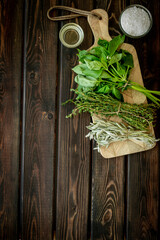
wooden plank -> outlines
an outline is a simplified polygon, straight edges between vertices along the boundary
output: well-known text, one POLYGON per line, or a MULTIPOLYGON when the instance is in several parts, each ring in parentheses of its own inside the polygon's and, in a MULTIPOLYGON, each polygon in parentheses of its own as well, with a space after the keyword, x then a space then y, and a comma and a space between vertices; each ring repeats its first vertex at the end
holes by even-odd
POLYGON ((56 1, 27 1, 27 38, 26 73, 26 84, 25 115, 25 119, 23 119, 25 126, 25 139, 23 143, 24 147, 24 193, 23 216, 23 239, 39 240, 44 239, 51 240, 53 235, 52 230, 54 219, 53 212, 56 211, 52 208, 54 197, 54 179, 55 135, 56 126, 55 121, 56 116, 55 112, 56 104, 56 85, 57 63, 57 28, 56 24, 48 20, 46 16, 49 7, 56 4, 56 1))
POLYGON ((18 189, 19 185, 18 181, 19 177, 19 155, 20 133, 20 102, 21 80, 21 69, 22 47, 22 41, 23 5, 23 1, 18 0, 14 1, 0 1, 0 240, 18 239, 18 189))
MULTIPOLYGON (((90 181, 90 153, 91 155, 90 146, 90 140, 85 138, 87 131, 85 126, 89 124, 90 118, 88 114, 82 114, 81 116, 77 116, 72 119, 66 119, 65 116, 71 112, 71 110, 74 106, 70 104, 63 106, 60 105, 68 99, 73 97, 73 93, 70 92, 70 88, 75 88, 74 75, 71 69, 76 63, 76 49, 71 49, 61 46, 60 49, 59 87, 59 113, 58 117, 59 121, 58 136, 58 158, 57 181, 57 192, 56 237, 57 240, 70 239, 88 239, 87 233, 89 222, 88 224, 89 214, 89 195, 90 191, 89 187, 90 181)), ((81 49, 86 49, 92 45, 92 37, 90 28, 85 18, 80 18, 75 20, 83 29, 86 34, 83 42, 81 46, 78 47, 81 49)), ((70 1, 63 1, 62 5, 75 7, 81 9, 88 10, 92 9, 91 2, 85 1, 76 1, 76 6, 70 1)), ((69 22, 67 21, 62 24, 69 22)))
MULTIPOLYGON (((114 158, 108 159, 104 159, 100 154, 93 150, 92 157, 93 155, 92 172, 92 212, 91 233, 92 239, 100 240, 103 239, 124 239, 125 219, 125 205, 124 207, 125 199, 125 157, 114 158)), ((114 1, 98 1, 94 8, 96 9, 101 8, 107 11, 109 16, 109 32, 111 37, 115 36, 119 34, 118 20, 121 10, 122 6, 125 4, 124 1, 118 1, 118 3, 114 1)))
POLYGON ((128 192, 127 205, 128 203, 127 212, 127 239, 150 239, 155 240, 159 238, 157 238, 158 230, 158 196, 159 192, 158 187, 158 144, 155 149, 139 154, 131 155, 129 159, 128 180, 128 192))
POLYGON ((92 239, 109 239, 107 240, 114 239, 124 239, 124 228, 123 230, 124 224, 124 195, 125 173, 124 159, 123 157, 108 159, 103 159, 99 153, 93 153, 92 179, 92 194, 93 198, 92 205, 92 239))
MULTIPOLYGON (((130 155, 128 163, 129 168, 128 171, 128 192, 127 223, 127 239, 159 239, 158 234, 159 229, 158 226, 159 192, 159 174, 158 170, 159 162, 159 144, 152 150, 140 154, 130 155)), ((135 45, 138 55, 140 63, 145 87, 149 89, 158 90, 160 89, 159 76, 160 73, 159 68, 159 24, 159 2, 153 0, 152 4, 148 2, 144 2, 144 6, 146 6, 151 12, 154 21, 152 29, 149 34, 145 37, 140 39, 134 40, 130 39, 130 42, 135 45)), ((158 125, 159 121, 157 121, 157 126, 155 132, 158 138, 160 135, 159 127, 158 125)), ((134 1, 130 1, 131 5, 134 1)))

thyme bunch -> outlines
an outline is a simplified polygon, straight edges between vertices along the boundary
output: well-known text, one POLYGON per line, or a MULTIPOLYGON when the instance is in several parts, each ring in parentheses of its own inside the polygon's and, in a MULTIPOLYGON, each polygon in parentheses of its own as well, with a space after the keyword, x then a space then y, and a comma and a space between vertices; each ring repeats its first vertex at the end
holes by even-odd
POLYGON ((130 104, 125 102, 121 102, 113 98, 109 95, 100 94, 96 94, 94 91, 85 93, 77 90, 78 89, 72 89, 78 96, 75 100, 71 99, 66 102, 70 102, 74 103, 75 107, 72 111, 66 118, 72 117, 72 116, 82 112, 89 112, 91 115, 95 114, 107 117, 116 116, 120 118, 129 125, 137 129, 142 130, 146 130, 149 126, 152 122, 153 123, 156 117, 156 112, 157 106, 154 104, 130 104))

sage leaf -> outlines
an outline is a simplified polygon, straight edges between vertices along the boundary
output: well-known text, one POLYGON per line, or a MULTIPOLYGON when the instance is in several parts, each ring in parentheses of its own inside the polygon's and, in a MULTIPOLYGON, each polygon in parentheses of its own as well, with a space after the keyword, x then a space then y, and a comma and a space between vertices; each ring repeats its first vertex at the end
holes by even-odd
POLYGON ((104 146, 107 148, 112 143, 128 140, 144 143, 144 147, 153 147, 157 141, 159 141, 160 139, 154 139, 156 138, 152 135, 151 135, 146 131, 137 130, 133 127, 124 125, 123 123, 119 123, 111 121, 106 121, 98 119, 93 123, 86 127, 91 131, 86 135, 87 138, 88 136, 90 140, 94 139, 97 144, 96 150, 97 148, 98 152, 100 151, 100 147, 104 146))

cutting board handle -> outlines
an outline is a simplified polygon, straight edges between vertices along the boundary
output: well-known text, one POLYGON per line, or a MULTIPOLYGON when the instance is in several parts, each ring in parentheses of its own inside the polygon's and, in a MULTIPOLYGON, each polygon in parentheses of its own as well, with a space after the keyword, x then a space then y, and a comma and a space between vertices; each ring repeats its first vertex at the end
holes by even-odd
POLYGON ((112 39, 109 34, 108 27, 108 15, 106 11, 102 9, 95 9, 90 12, 97 14, 96 13, 101 16, 101 19, 98 18, 93 15, 89 15, 87 19, 88 19, 88 22, 92 30, 94 37, 94 45, 92 47, 96 45, 99 39, 99 38, 104 39, 108 41, 110 41, 112 39))

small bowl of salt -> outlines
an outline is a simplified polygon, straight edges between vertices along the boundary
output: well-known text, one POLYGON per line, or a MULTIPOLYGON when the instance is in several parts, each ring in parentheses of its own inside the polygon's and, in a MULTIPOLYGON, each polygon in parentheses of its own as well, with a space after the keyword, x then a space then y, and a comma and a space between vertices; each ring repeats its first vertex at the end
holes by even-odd
POLYGON ((128 6, 126 9, 125 8, 122 12, 120 16, 119 23, 121 30, 125 35, 131 38, 139 38, 144 36, 149 32, 152 27, 153 19, 152 21, 152 16, 148 9, 143 6, 138 4, 128 6))

